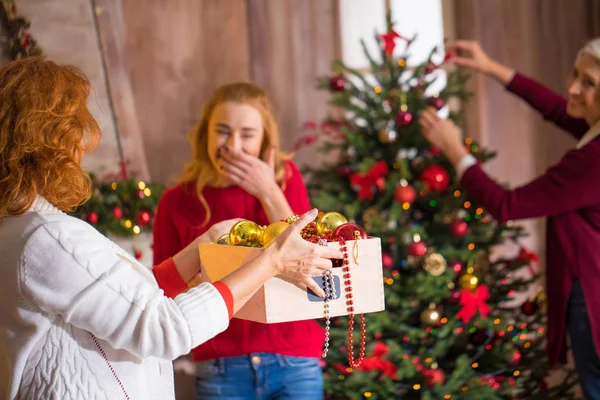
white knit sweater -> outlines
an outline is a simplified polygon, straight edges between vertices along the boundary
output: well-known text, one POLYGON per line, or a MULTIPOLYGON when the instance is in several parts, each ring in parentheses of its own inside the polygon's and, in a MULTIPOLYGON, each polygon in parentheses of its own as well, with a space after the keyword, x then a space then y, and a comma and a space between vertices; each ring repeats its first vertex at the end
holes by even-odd
POLYGON ((211 284, 203 284, 178 296, 173 300, 163 296, 151 272, 85 222, 62 213, 42 198, 38 198, 32 208, 25 214, 6 218, 0 226, 0 399, 39 399, 76 400, 87 399, 174 399, 173 373, 171 361, 226 329, 228 325, 228 310, 218 291, 211 284))

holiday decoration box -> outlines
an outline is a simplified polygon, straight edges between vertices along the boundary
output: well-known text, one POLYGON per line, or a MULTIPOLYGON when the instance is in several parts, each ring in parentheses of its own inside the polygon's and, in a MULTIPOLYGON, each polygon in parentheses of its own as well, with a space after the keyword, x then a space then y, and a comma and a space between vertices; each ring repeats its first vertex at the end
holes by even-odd
MULTIPOLYGON (((350 270, 350 280, 346 277, 341 267, 332 268, 332 272, 335 294, 325 308, 324 299, 318 297, 311 292, 279 277, 271 278, 248 302, 234 317, 262 323, 275 323, 324 318, 326 307, 331 317, 350 314, 348 300, 353 308, 353 314, 363 314, 385 310, 381 245, 380 238, 370 237, 366 239, 353 240, 346 243, 350 270), (351 299, 348 299, 347 293, 351 293, 351 299)), ((211 282, 221 279, 260 254, 265 249, 259 248, 206 243, 198 245, 202 263, 202 273, 204 278, 211 282)), ((317 276, 312 278, 323 288, 323 276, 317 276)), ((329 242, 328 246, 340 247, 338 242, 329 242)))

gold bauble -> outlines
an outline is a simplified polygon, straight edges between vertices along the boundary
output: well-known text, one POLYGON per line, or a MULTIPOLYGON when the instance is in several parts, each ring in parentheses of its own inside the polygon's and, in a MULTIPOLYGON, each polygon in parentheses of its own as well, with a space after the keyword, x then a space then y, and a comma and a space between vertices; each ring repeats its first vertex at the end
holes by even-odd
POLYGON ((445 258, 441 255, 437 253, 431 253, 426 256, 424 260, 424 268, 430 275, 435 276, 440 276, 445 272, 447 265, 445 258))
POLYGON ((261 247, 262 241, 262 230, 258 224, 248 220, 242 220, 235 224, 232 228, 229 234, 229 243, 232 245, 250 247, 261 247))
POLYGON ((341 214, 336 212, 330 212, 323 214, 319 219, 317 223, 317 232, 319 236, 323 236, 331 234, 338 226, 348 223, 347 218, 341 214))
POLYGON ((421 312, 420 318, 422 323, 428 326, 437 326, 441 318, 441 314, 436 308, 435 304, 431 303, 429 307, 421 312))
POLYGON ((263 232, 262 243, 263 247, 269 247, 275 240, 284 230, 288 228, 289 224, 285 222, 275 222, 269 225, 265 228, 263 232))
POLYGON ((462 289, 473 291, 476 289, 479 283, 478 277, 470 273, 466 273, 461 276, 460 281, 460 285, 462 289))
POLYGON ((383 128, 378 131, 378 137, 381 143, 385 144, 389 144, 395 142, 397 139, 397 133, 394 129, 388 127, 384 128, 383 128))
POLYGON ((230 244, 229 239, 230 234, 225 234, 220 237, 219 238, 215 243, 218 244, 223 244, 228 245, 230 244))

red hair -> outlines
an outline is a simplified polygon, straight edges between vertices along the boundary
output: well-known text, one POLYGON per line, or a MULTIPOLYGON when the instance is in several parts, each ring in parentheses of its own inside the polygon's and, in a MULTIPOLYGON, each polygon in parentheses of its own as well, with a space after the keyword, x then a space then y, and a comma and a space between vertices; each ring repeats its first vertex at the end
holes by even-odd
POLYGON ((0 220, 9 215, 18 215, 30 208, 37 196, 41 196, 61 210, 68 211, 88 200, 91 195, 91 180, 80 166, 81 156, 96 147, 101 138, 99 126, 87 108, 87 102, 90 92, 90 83, 81 71, 71 65, 61 65, 39 57, 31 57, 7 63, 0 67, 0 220))

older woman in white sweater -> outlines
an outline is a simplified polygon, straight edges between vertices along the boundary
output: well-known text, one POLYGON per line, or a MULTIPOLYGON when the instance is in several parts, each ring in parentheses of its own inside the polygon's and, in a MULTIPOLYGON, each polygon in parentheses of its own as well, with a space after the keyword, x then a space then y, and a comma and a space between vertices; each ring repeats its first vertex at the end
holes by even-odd
POLYGON ((58 65, 38 57, 9 63, 0 68, 0 255, 0 399, 174 399, 172 360, 225 330, 232 315, 271 277, 280 274, 304 283, 331 266, 330 258, 342 258, 339 251, 305 242, 299 235, 300 230, 317 215, 315 209, 303 216, 258 257, 215 284, 204 283, 180 294, 172 300, 164 296, 159 284, 177 274, 183 283, 190 280, 199 272, 198 243, 229 229, 231 222, 218 225, 183 251, 152 270, 147 269, 89 225, 63 213, 90 198, 90 180, 79 165, 83 154, 94 148, 101 136, 98 126, 86 106, 90 86, 84 75, 74 67, 58 65))

